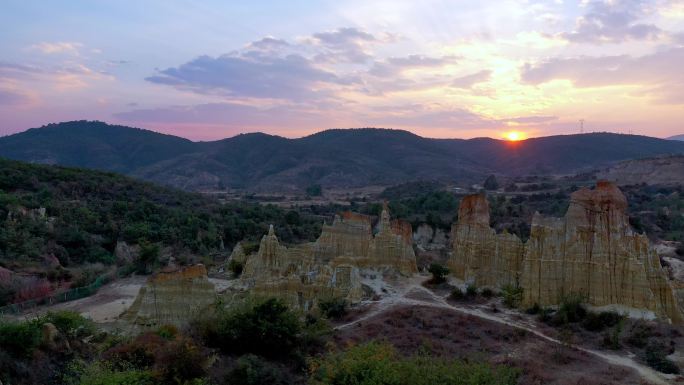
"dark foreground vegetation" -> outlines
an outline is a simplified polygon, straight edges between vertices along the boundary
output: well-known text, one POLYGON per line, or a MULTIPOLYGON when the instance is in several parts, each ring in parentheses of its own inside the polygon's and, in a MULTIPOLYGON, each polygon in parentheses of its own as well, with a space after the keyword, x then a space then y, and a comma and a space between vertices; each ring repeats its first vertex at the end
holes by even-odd
POLYGON ((100 331, 89 321, 75 313, 67 312, 52 313, 29 321, 0 323, 0 380, 5 384, 131 385, 162 384, 202 385, 207 384, 255 385, 264 384, 328 384, 351 385, 361 384, 396 385, 446 384, 481 385, 514 385, 520 371, 505 365, 494 365, 478 360, 461 360, 433 356, 424 347, 406 355, 399 352, 388 342, 371 342, 335 347, 332 331, 326 318, 312 314, 306 316, 292 311, 279 300, 267 299, 248 303, 232 308, 208 312, 182 330, 168 325, 133 336, 124 336, 100 331))

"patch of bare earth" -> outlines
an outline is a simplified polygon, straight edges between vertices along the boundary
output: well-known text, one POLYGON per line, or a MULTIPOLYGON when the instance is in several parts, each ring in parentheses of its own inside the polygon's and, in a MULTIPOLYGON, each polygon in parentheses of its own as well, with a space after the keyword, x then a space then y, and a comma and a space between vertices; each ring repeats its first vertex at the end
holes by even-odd
POLYGON ((522 369, 520 384, 596 385, 623 384, 645 384, 637 372, 629 368, 609 364, 592 355, 542 339, 524 330, 445 308, 422 306, 400 305, 336 331, 334 338, 335 343, 341 347, 373 340, 385 340, 391 343, 404 354, 415 354, 421 349, 430 351, 433 355, 466 359, 483 359, 495 364, 507 364, 522 369))

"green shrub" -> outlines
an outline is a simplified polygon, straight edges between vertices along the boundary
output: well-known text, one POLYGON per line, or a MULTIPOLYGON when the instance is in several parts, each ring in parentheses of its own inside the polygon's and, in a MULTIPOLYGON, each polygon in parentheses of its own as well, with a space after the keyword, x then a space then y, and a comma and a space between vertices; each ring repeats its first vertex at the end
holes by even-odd
POLYGON ((41 340, 41 323, 36 319, 32 320, 17 322, 4 322, 0 321, 0 349, 4 350, 16 357, 27 357, 31 355, 34 350, 39 344, 41 340))
POLYGON ((582 322, 582 326, 587 330, 597 332, 602 331, 608 327, 612 327, 618 324, 624 317, 618 313, 614 311, 603 311, 599 313, 588 312, 582 322))
POLYGON ((535 302, 533 306, 525 310, 526 313, 531 315, 538 314, 540 313, 542 309, 541 308, 539 304, 535 302))
POLYGON ((76 373, 70 377, 65 379, 64 383, 68 385, 152 385, 157 384, 151 371, 128 368, 121 370, 116 369, 106 362, 96 362, 88 366, 76 367, 72 366, 71 371, 76 373))
POLYGON ((234 278, 235 277, 239 277, 242 273, 244 268, 244 264, 240 262, 233 259, 232 258, 228 265, 228 269, 232 272, 234 278))
POLYGON ((507 307, 512 308, 519 306, 522 300, 523 294, 523 288, 516 286, 508 284, 508 285, 503 286, 501 290, 501 294, 503 298, 503 302, 507 307))
POLYGON ((654 342, 647 345, 644 354, 644 359, 649 366, 660 372, 668 374, 679 374, 680 371, 676 364, 667 358, 668 353, 666 348, 663 344, 654 342))
POLYGON ((483 297, 488 299, 493 297, 495 295, 494 291, 490 288, 484 288, 483 290, 482 288, 481 294, 483 297))
POLYGON ((607 348, 614 350, 620 350, 620 337, 623 327, 623 319, 619 318, 617 322, 611 331, 605 333, 603 343, 607 348))
POLYGON ((177 327, 173 325, 162 325, 157 329, 156 334, 162 338, 163 338, 167 340, 171 340, 173 339, 179 335, 179 331, 177 327))
POLYGON ((210 317, 199 320, 195 323, 195 327, 204 340, 209 346, 219 348, 227 353, 245 354, 249 353, 256 354, 271 358, 284 357, 293 352, 300 344, 303 325, 296 315, 280 300, 271 298, 266 300, 229 310, 223 310, 210 317))
POLYGON ((554 310, 548 307, 545 307, 540 309, 537 318, 540 322, 549 323, 550 323, 554 312, 554 310))
POLYGON ((154 374, 159 381, 164 384, 175 384, 180 385, 185 384, 189 381, 203 377, 206 373, 206 369, 208 360, 203 349, 195 344, 191 339, 183 337, 179 337, 166 344, 163 348, 158 350, 155 355, 154 374))
POLYGON ((405 358, 400 356, 390 344, 372 342, 367 344, 352 347, 347 350, 311 360, 310 369, 311 374, 310 384, 315 385, 333 384, 338 385, 355 385, 359 384, 378 385, 426 385, 439 384, 460 385, 479 384, 502 385, 516 385, 519 374, 518 370, 505 366, 494 366, 487 363, 480 363, 473 361, 463 361, 434 357, 427 354, 405 358))
POLYGON ((465 293, 467 297, 472 298, 476 297, 477 295, 477 288, 475 285, 471 284, 470 284, 466 286, 466 291, 465 293))
POLYGON ((48 312, 45 316, 41 318, 41 323, 45 323, 48 322, 53 324, 61 332, 71 337, 82 337, 94 334, 96 330, 95 324, 90 320, 73 311, 63 310, 64 311, 48 312))
POLYGON ((460 288, 454 288, 450 294, 449 297, 449 299, 456 300, 462 300, 465 298, 465 294, 463 292, 460 288))
POLYGON ((632 325, 626 341, 630 345, 639 348, 644 348, 647 344, 649 339, 654 333, 653 328, 644 321, 643 320, 639 320, 632 325))
POLYGON ((558 311, 554 314, 550 321, 555 326, 561 326, 570 323, 574 323, 582 321, 587 316, 587 312, 583 304, 585 298, 582 294, 576 293, 571 293, 561 298, 561 300, 558 311))
POLYGON ((342 317, 347 314, 347 308, 348 304, 345 298, 336 297, 322 300, 318 302, 318 306, 322 314, 326 317, 330 319, 338 319, 342 317))
POLYGON ((240 357, 237 361, 235 366, 228 374, 225 379, 225 383, 232 385, 260 385, 264 384, 275 385, 289 385, 295 383, 287 372, 277 365, 271 362, 265 360, 255 355, 249 354, 240 357))
POLYGON ((432 263, 429 267, 428 270, 432 275, 430 282, 434 284, 438 284, 442 283, 446 281, 446 277, 450 271, 448 268, 436 263, 432 263))

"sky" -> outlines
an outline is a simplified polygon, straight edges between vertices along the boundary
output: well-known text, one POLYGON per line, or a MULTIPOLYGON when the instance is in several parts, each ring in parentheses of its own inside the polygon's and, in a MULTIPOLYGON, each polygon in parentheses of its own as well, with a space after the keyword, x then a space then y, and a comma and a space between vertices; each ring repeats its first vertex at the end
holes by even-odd
POLYGON ((55 122, 86 119, 144 128, 197 140, 213 140, 256 131, 296 138, 330 128, 375 127, 406 129, 423 136, 445 138, 502 137, 513 130, 526 137, 605 131, 664 137, 684 133, 684 0, 547 0, 450 0, 240 1, 102 0, 3 0, 0 6, 0 136, 55 122))

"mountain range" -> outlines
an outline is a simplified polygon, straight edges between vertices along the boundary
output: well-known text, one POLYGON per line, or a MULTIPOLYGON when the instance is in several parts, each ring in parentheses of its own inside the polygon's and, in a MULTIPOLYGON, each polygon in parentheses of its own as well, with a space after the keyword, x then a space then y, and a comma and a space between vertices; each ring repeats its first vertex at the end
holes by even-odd
POLYGON ((677 135, 666 138, 670 140, 675 140, 684 141, 684 134, 680 135, 677 135))
POLYGON ((488 138, 462 139, 440 139, 424 138, 407 131, 369 128, 353 129, 333 129, 294 139, 260 133, 241 134, 230 138, 207 142, 196 142, 147 130, 92 121, 73 121, 43 126, 0 138, 0 157, 37 163, 56 164, 112 171, 188 190, 210 190, 233 188, 257 191, 296 191, 313 184, 320 184, 325 187, 355 187, 369 185, 388 185, 414 180, 436 180, 457 183, 481 182, 487 174, 510 175, 568 173, 606 166, 621 160, 684 153, 684 142, 642 136, 607 133, 550 136, 512 142, 488 138))

